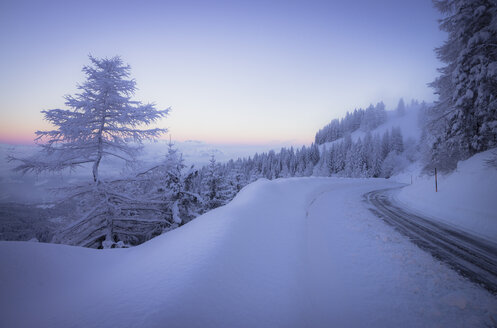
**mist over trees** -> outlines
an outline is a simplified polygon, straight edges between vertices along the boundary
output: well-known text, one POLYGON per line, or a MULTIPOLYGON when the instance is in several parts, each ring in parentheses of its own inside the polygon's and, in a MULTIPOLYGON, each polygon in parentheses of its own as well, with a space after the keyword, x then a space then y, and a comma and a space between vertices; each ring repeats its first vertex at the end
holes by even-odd
POLYGON ((328 124, 316 133, 315 139, 315 143, 319 145, 327 142, 331 142, 341 138, 348 134, 352 133, 359 129, 366 131, 370 131, 387 121, 387 116, 384 103, 380 102, 374 106, 372 104, 366 109, 356 109, 352 112, 347 112, 345 117, 341 119, 334 119, 328 124))
POLYGON ((304 146, 295 150, 293 147, 283 148, 277 153, 273 151, 266 153, 256 154, 252 157, 240 159, 224 164, 226 170, 231 170, 235 165, 247 183, 260 178, 270 179, 293 177, 318 176, 363 177, 383 177, 387 178, 403 169, 418 158, 418 150, 415 145, 407 150, 411 156, 407 156, 404 145, 404 140, 400 128, 394 126, 391 130, 387 130, 383 135, 367 132, 364 138, 353 141, 350 135, 346 135, 343 139, 334 142, 328 146, 321 146, 321 151, 315 143, 308 147, 304 146))

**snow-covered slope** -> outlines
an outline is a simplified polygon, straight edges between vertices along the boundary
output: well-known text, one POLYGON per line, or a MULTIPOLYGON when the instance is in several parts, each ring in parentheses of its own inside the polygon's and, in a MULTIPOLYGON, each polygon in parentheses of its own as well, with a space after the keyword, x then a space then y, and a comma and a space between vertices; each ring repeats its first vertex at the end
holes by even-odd
MULTIPOLYGON (((407 109, 404 115, 400 116, 396 111, 387 111, 387 121, 371 131, 373 135, 377 134, 382 135, 388 130, 389 132, 393 128, 400 127, 404 140, 413 139, 419 141, 421 134, 421 129, 418 123, 419 112, 423 105, 410 105, 407 109)), ((363 139, 367 133, 359 129, 350 134, 353 141, 357 141, 359 138, 363 139)), ((341 138, 332 142, 326 142, 319 146, 322 151, 324 148, 329 149, 332 144, 344 140, 341 138)))
POLYGON ((490 316, 497 317, 497 300, 485 291, 467 281, 422 251, 370 213, 362 199, 364 192, 398 185, 383 179, 294 178, 271 181, 260 180, 244 188, 230 204, 212 211, 181 227, 137 247, 129 249, 96 250, 60 245, 19 242, 0 242, 0 327, 330 327, 430 327, 434 326, 459 327, 480 326, 491 323, 490 316))
POLYGON ((486 165, 485 160, 491 156, 491 150, 476 155, 464 161, 460 161, 455 171, 446 175, 438 174, 438 192, 435 192, 435 176, 418 177, 414 174, 413 184, 401 190, 397 197, 399 201, 412 208, 434 218, 484 236, 490 240, 497 241, 497 169, 486 165))

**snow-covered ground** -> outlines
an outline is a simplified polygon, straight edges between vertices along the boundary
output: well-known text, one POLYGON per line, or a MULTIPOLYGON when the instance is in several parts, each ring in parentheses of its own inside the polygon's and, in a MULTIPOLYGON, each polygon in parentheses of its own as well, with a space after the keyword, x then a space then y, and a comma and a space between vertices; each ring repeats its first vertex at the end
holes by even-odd
POLYGON ((128 249, 97 250, 59 245, 22 242, 0 242, 0 326, 5 327, 330 327, 472 327, 490 325, 497 317, 497 299, 486 291, 469 282, 415 246, 371 213, 362 200, 364 192, 398 185, 383 179, 294 178, 271 181, 260 180, 244 188, 231 203, 208 213, 180 228, 167 233, 137 247, 128 249))
MULTIPOLYGON (((476 155, 464 161, 460 161, 455 171, 446 175, 438 174, 438 192, 435 192, 435 176, 418 176, 414 173, 413 184, 401 189, 396 198, 406 206, 427 216, 472 232, 485 237, 493 242, 497 242, 497 169, 487 165, 485 160, 491 156, 491 150, 476 155)), ((395 178, 409 184, 407 173, 395 178)))

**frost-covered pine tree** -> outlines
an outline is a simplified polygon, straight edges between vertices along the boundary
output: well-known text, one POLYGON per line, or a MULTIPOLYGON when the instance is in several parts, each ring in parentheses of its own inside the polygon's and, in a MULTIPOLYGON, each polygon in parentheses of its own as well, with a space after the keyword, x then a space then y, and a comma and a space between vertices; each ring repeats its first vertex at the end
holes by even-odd
POLYGON ((194 189, 194 179, 198 172, 192 168, 185 173, 184 170, 186 167, 182 155, 174 145, 175 144, 169 141, 167 153, 163 162, 156 166, 138 175, 138 177, 143 177, 141 181, 153 188, 137 188, 138 191, 145 195, 149 200, 153 200, 158 205, 165 219, 168 223, 165 230, 169 230, 190 221, 197 216, 201 210, 202 201, 201 197, 194 189))
POLYGON ((243 187, 247 185, 247 180, 245 174, 243 173, 242 162, 239 158, 236 162, 231 160, 230 163, 231 164, 228 168, 228 183, 231 187, 231 192, 230 199, 232 199, 243 187))
POLYGON ((441 74, 431 85, 439 96, 438 100, 429 112, 430 123, 428 129, 430 134, 425 138, 432 148, 428 165, 449 168, 454 168, 457 160, 466 158, 475 153, 497 146, 497 22, 497 4, 495 0, 434 0, 434 4, 444 16, 440 21, 440 28, 448 34, 448 40, 440 47, 436 49, 438 58, 447 65, 439 70, 441 74))
POLYGON ((89 246, 105 238, 105 245, 111 245, 115 238, 113 231, 113 218, 122 214, 121 205, 130 201, 127 197, 114 191, 114 185, 101 179, 99 170, 101 162, 106 158, 115 158, 129 164, 134 162, 142 141, 155 138, 166 132, 166 129, 156 128, 148 129, 142 128, 168 115, 169 109, 157 110, 153 104, 144 104, 132 99, 136 89, 136 82, 130 78, 130 66, 124 64, 120 57, 100 59, 90 56, 90 65, 82 67, 87 80, 78 86, 79 92, 73 96, 67 95, 65 104, 70 109, 54 109, 42 111, 46 120, 54 126, 53 130, 36 132, 36 141, 42 150, 31 158, 14 158, 22 163, 16 167, 16 171, 27 172, 60 171, 84 165, 91 165, 92 184, 78 188, 78 197, 85 197, 84 201, 79 202, 85 206, 83 210, 86 214, 67 231, 72 243, 89 246), (79 237, 71 235, 71 231, 79 237))
POLYGON ((377 117, 375 108, 372 104, 365 110, 364 115, 361 124, 361 128, 362 130, 367 132, 372 130, 378 125, 377 122, 377 117))
POLYGON ((348 149, 345 166, 345 172, 346 176, 351 177, 365 177, 367 173, 367 168, 366 157, 362 141, 360 137, 356 142, 352 142, 351 147, 348 149))
POLYGON ((397 115, 400 116, 404 116, 406 112, 406 107, 403 98, 400 98, 400 99, 397 106, 396 111, 397 115))
POLYGON ((326 162, 330 176, 339 172, 340 170, 338 161, 339 161, 340 152, 339 152, 338 148, 340 144, 332 144, 327 156, 325 157, 327 160, 326 162))
POLYGON ((183 221, 179 206, 183 197, 184 186, 182 172, 185 167, 182 156, 174 146, 173 142, 168 142, 168 151, 164 161, 160 167, 159 165, 159 171, 160 175, 156 177, 156 181, 160 181, 160 189, 165 208, 169 221, 179 226, 183 221))
POLYGON ((312 167, 313 166, 314 166, 319 162, 320 158, 320 152, 319 148, 317 144, 313 143, 310 147, 308 151, 309 155, 309 159, 312 167))
POLYGON ((330 176, 330 171, 331 151, 328 151, 326 146, 323 146, 322 153, 322 154, 318 163, 315 167, 314 170, 313 175, 318 176, 330 176))
POLYGON ((377 115, 377 126, 378 126, 386 122, 387 120, 387 113, 385 108, 385 104, 383 102, 379 102, 375 107, 377 115))
POLYGON ((384 160, 390 152, 392 147, 391 144, 391 139, 389 130, 386 130, 383 135, 381 141, 381 148, 382 160, 384 160))
POLYGON ((391 151, 394 151, 399 154, 403 152, 404 150, 404 145, 402 133, 400 127, 392 127, 391 133, 390 142, 391 151))
POLYGON ((231 194, 231 189, 225 180, 220 169, 220 167, 216 161, 214 155, 212 155, 209 164, 206 169, 206 172, 204 176, 204 193, 203 197, 205 201, 206 209, 207 210, 213 209, 223 205, 228 201, 231 194))
POLYGON ((382 154, 382 148, 381 139, 378 133, 373 137, 372 144, 373 142, 372 151, 369 158, 370 158, 370 163, 368 164, 370 172, 370 176, 375 178, 380 176, 381 174, 381 166, 383 161, 382 154))

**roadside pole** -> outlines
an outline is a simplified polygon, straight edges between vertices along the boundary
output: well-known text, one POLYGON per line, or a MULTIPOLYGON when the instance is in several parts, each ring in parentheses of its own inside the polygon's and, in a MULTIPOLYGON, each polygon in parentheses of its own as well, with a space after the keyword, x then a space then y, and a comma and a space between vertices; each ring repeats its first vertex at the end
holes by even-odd
POLYGON ((437 176, 437 170, 435 167, 435 191, 438 192, 437 176))

